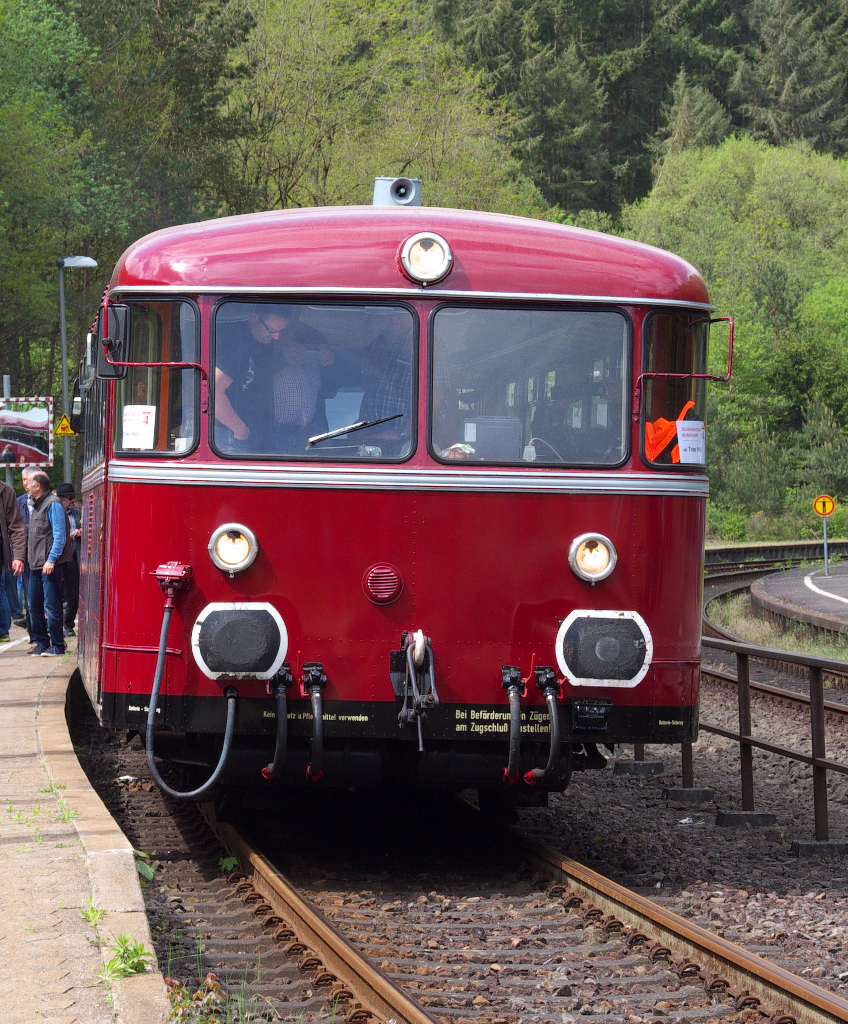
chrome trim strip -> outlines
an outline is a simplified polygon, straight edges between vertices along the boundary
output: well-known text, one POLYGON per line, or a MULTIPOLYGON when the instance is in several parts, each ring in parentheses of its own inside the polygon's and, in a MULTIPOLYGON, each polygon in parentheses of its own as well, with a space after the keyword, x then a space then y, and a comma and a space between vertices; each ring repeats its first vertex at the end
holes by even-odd
POLYGON ((474 299, 615 305, 620 306, 665 306, 711 312, 717 308, 711 304, 661 298, 539 293, 468 291, 433 288, 412 288, 318 287, 266 287, 190 285, 116 286, 110 289, 109 295, 133 295, 166 294, 188 296, 199 294, 230 295, 313 295, 317 300, 329 296, 388 296, 397 298, 474 299))
POLYGON ((82 492, 86 492, 104 483, 105 479, 105 463, 101 462, 92 470, 87 471, 83 476, 81 486, 82 492))
POLYGON ((618 472, 544 472, 529 470, 492 469, 479 471, 413 468, 384 469, 354 466, 347 468, 308 465, 290 466, 268 466, 239 463, 156 463, 115 459, 109 465, 109 481, 130 483, 207 486, 268 487, 294 489, 384 490, 423 491, 536 493, 661 496, 706 498, 710 484, 705 476, 679 476, 671 474, 629 474, 618 472))

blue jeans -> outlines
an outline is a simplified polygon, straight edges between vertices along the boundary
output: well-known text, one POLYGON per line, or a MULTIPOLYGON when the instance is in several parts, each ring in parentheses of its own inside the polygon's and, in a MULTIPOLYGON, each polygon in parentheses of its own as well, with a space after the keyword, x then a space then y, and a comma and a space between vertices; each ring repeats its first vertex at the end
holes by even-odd
POLYGON ((45 647, 54 646, 60 651, 64 651, 65 647, 63 628, 62 587, 64 565, 56 564, 52 573, 48 574, 31 570, 27 594, 27 599, 31 640, 45 647))
MULTIPOLYGON (((7 636, 11 625, 12 617, 9 604, 6 593, 5 587, 0 580, 0 636, 7 636)), ((4 577, 7 575, 4 567, 0 571, 4 577)))
POLYGON ((20 619, 22 616, 22 607, 20 601, 18 590, 18 578, 9 571, 3 568, 3 584, 10 609, 12 619, 20 619))

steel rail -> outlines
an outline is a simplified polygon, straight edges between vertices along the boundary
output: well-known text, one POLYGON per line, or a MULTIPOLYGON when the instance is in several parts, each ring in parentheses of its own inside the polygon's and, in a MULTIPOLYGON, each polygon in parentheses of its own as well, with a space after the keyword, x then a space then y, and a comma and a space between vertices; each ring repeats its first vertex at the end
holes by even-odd
MULTIPOLYGON (((810 698, 805 694, 759 682, 750 681, 749 686, 751 690, 762 693, 768 696, 783 699, 800 706, 809 708, 810 698)), ((718 669, 706 668, 701 666, 701 674, 735 686, 738 682, 736 676, 718 669)), ((848 717, 848 704, 825 701, 823 706, 825 710, 842 718, 848 717)), ((848 675, 847 667, 845 675, 848 675)))
POLYGON ((363 954, 322 914, 303 899, 277 868, 229 824, 217 822, 211 805, 205 804, 200 806, 207 822, 229 854, 238 858, 243 872, 251 875, 254 888, 264 896, 301 942, 320 958, 326 970, 330 972, 351 991, 367 1013, 348 1013, 348 1020, 364 1019, 368 1014, 381 1021, 395 1020, 397 1024, 441 1024, 441 1022, 398 986, 363 954))
POLYGON ((722 938, 579 864, 538 840, 509 827, 525 856, 537 870, 556 881, 566 884, 579 895, 590 900, 604 912, 641 931, 648 929, 674 954, 688 959, 695 955, 704 959, 709 970, 720 975, 741 992, 746 990, 759 999, 792 1014, 800 1024, 817 1024, 848 1021, 848 1001, 722 938))

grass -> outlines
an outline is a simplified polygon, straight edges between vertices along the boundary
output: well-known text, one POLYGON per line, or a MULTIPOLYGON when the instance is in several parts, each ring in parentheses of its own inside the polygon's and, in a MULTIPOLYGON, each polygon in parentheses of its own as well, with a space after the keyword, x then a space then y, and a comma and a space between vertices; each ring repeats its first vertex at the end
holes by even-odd
POLYGON ((848 661, 848 636, 814 636, 808 627, 800 623, 783 632, 777 624, 752 613, 748 594, 736 594, 710 602, 709 615, 715 622, 747 642, 791 653, 848 661))

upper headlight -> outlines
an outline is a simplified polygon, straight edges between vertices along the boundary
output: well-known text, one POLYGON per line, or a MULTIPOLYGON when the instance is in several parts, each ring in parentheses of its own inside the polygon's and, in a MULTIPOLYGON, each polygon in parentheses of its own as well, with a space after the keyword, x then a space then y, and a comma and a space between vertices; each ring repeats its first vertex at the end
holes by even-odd
POLYGON ((602 535, 590 533, 577 537, 572 543, 568 558, 571 569, 579 578, 595 583, 608 577, 615 567, 617 559, 616 551, 611 541, 602 535))
POLYGON ((245 569, 252 564, 258 553, 258 543, 252 531, 241 524, 230 523, 218 527, 211 536, 207 549, 213 562, 219 568, 232 574, 245 569))
POLYGON ((451 268, 452 254, 449 245, 442 237, 432 233, 424 232, 415 235, 406 240, 401 249, 401 262, 406 273, 414 280, 423 284, 433 283, 444 277, 451 268))

